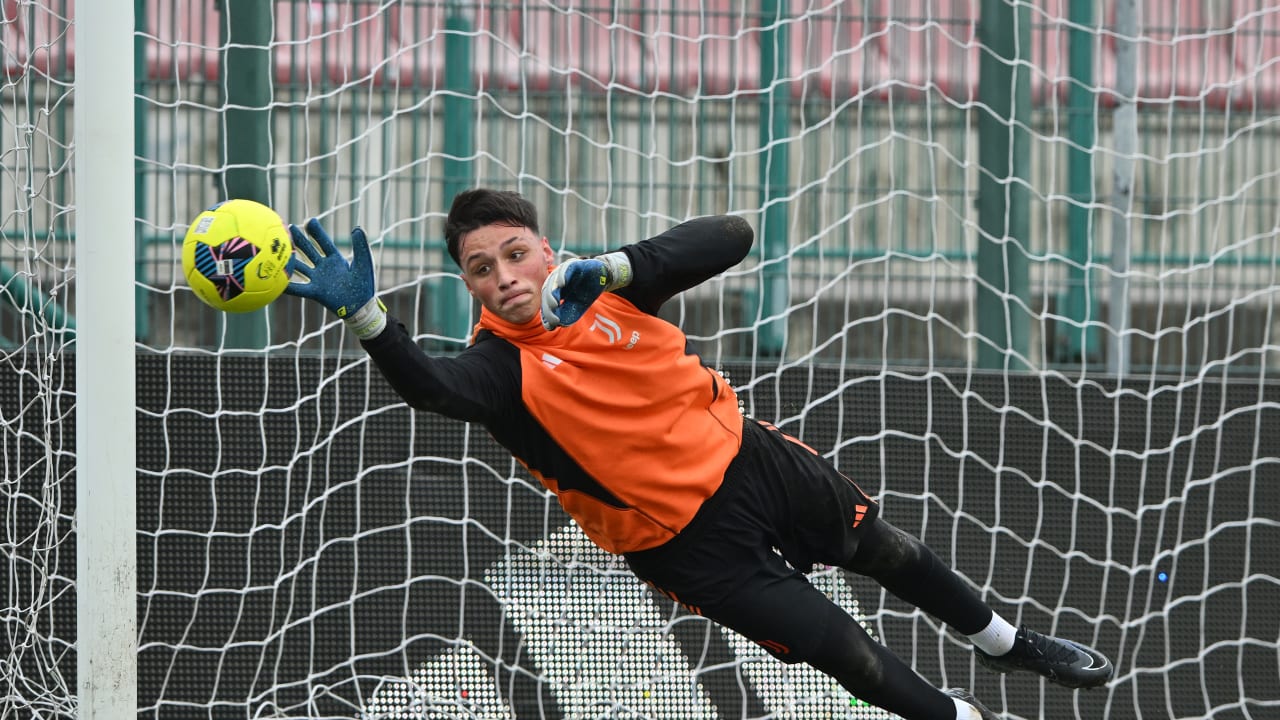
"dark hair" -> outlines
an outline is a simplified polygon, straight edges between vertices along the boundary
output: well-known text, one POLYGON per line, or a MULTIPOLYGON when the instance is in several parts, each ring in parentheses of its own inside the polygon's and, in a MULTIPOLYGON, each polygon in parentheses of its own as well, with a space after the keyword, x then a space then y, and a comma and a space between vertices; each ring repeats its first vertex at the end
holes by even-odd
POLYGON ((517 192, 495 190, 484 188, 476 188, 462 191, 454 198, 444 227, 444 231, 448 252, 456 264, 461 267, 459 244, 463 235, 486 225, 501 224, 527 228, 537 234, 539 230, 536 207, 517 192))

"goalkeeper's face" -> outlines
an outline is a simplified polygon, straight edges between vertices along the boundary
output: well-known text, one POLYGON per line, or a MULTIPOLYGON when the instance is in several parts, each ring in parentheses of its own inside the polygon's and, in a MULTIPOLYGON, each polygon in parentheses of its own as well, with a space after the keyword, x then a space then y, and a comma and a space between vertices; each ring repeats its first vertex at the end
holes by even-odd
POLYGON ((463 279, 470 293, 488 310, 509 323, 520 325, 536 319, 540 310, 542 286, 555 257, 545 238, 540 237, 528 228, 493 223, 467 233, 460 238, 459 249, 463 279))

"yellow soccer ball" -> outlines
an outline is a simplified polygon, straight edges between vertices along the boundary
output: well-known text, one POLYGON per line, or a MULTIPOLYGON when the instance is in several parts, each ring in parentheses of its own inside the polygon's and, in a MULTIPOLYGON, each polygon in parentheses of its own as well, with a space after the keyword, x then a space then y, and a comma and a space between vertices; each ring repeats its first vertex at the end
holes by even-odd
POLYGON ((280 216, 268 206, 250 200, 232 199, 214 205, 197 216, 186 233, 182 253, 183 273, 197 297, 213 308, 226 312, 249 312, 266 306, 284 292, 289 281, 286 265, 292 253, 290 236, 280 216))

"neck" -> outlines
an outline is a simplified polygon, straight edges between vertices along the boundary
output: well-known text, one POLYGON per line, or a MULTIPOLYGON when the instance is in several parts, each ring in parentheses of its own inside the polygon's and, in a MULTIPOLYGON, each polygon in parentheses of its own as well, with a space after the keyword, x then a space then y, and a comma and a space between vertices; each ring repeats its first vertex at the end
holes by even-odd
POLYGON ((512 323, 500 317, 482 306, 478 327, 488 329, 500 336, 510 339, 524 339, 536 336, 547 332, 542 328, 540 319, 536 314, 529 320, 521 324, 512 323))

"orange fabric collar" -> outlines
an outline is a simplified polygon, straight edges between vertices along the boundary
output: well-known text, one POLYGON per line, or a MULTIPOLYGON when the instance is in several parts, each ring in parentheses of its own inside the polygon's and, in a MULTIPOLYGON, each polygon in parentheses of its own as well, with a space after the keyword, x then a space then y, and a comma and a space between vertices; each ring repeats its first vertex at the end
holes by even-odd
POLYGON ((473 329, 472 338, 472 344, 481 329, 487 329, 499 336, 514 342, 533 345, 546 344, 552 344, 553 333, 548 332, 542 327, 540 316, 536 315, 528 322, 518 325, 506 321, 490 311, 486 308, 482 307, 479 320, 473 329))

